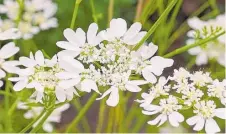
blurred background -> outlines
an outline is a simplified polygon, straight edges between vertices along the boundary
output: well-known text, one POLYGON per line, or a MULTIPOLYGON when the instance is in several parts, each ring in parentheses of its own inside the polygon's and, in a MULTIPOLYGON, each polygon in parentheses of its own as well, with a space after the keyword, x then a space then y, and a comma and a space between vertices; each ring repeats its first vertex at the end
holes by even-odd
MULTIPOLYGON (((207 20, 225 12, 225 0, 184 0, 179 7, 178 5, 178 15, 172 17, 173 12, 170 13, 169 18, 162 24, 158 28, 151 38, 148 40, 159 46, 158 54, 163 55, 171 51, 184 45, 187 38, 186 33, 189 29, 185 21, 191 16, 197 16, 207 20), (166 45, 168 47, 161 47, 166 45)), ((63 30, 70 27, 71 20, 74 8, 75 0, 53 0, 58 6, 58 10, 56 16, 58 19, 59 27, 50 29, 46 31, 42 31, 31 39, 27 40, 20 40, 17 45, 22 49, 18 55, 28 55, 30 51, 34 52, 42 48, 49 56, 52 56, 60 50, 56 45, 56 41, 64 40, 63 34, 63 30)), ((153 24, 164 10, 170 0, 119 0, 114 0, 113 18, 124 18, 127 22, 129 27, 134 21, 141 21, 143 25, 143 30, 148 31, 153 24), (139 7, 139 13, 136 12, 139 7)), ((80 5, 78 10, 78 14, 75 25, 75 29, 80 27, 86 32, 89 24, 93 22, 94 18, 96 19, 101 30, 106 28, 108 25, 108 10, 109 0, 83 0, 80 5)), ((95 132, 98 117, 99 105, 99 101, 96 101, 86 115, 90 128, 85 128, 79 122, 77 129, 82 130, 79 132, 95 132)), ((193 59, 186 53, 174 57, 175 62, 173 67, 165 71, 164 75, 168 75, 172 74, 173 68, 186 67, 190 68, 193 70, 199 70, 201 67, 196 67, 192 61, 193 59)), ((163 129, 160 129, 154 126, 147 125, 145 120, 141 125, 141 129, 137 132, 178 132, 178 130, 182 132, 192 132, 191 128, 181 128, 174 130, 167 124, 165 124, 163 129)), ((73 106, 64 113, 61 123, 57 124, 56 125, 57 132, 62 132, 65 128, 72 120, 79 110, 73 106)), ((15 115, 14 128, 18 127, 17 123, 21 124, 18 129, 19 130, 25 126, 30 121, 22 121, 24 120, 21 116, 20 112, 15 115)), ((141 114, 141 109, 137 111, 137 116, 130 124, 131 129, 133 128, 133 124, 140 123, 140 119, 148 120, 150 118, 141 114)), ((82 107, 90 96, 88 94, 79 98, 82 107)), ((128 103, 128 108, 138 105, 133 102, 135 96, 133 96, 128 103)), ((217 74, 217 71, 214 77, 223 78, 225 77, 224 73, 217 74)), ((222 70, 224 71, 224 67, 216 65, 216 70, 222 70)), ((220 125, 223 129, 225 124, 223 122, 220 125)), ((106 108, 106 115, 107 113, 110 108, 106 108)), ((128 132, 133 132, 132 130, 128 130, 128 132)), ((0 0, 1 4, 3 0, 0 0)))

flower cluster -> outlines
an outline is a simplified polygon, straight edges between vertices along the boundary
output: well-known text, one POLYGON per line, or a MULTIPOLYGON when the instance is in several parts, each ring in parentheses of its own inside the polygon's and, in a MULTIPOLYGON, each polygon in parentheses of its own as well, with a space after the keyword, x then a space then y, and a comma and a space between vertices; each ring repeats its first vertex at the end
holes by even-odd
POLYGON ((174 74, 166 79, 165 77, 160 77, 158 82, 149 89, 149 93, 142 93, 142 100, 136 100, 144 110, 143 109, 143 114, 152 115, 160 113, 154 120, 148 122, 148 124, 153 125, 159 124, 158 127, 168 120, 173 127, 178 127, 180 123, 184 121, 183 110, 193 110, 194 116, 187 119, 186 121, 188 125, 194 126, 193 130, 198 131, 202 130, 205 125, 205 131, 208 133, 220 132, 220 129, 217 124, 213 117, 218 117, 222 119, 226 119, 225 112, 226 108, 217 108, 218 101, 215 102, 215 100, 219 100, 225 106, 226 94, 226 87, 225 80, 221 82, 218 80, 212 80, 209 73, 205 73, 201 71, 197 71, 192 74, 182 68, 178 70, 174 70, 174 74))
MULTIPOLYGON (((35 88, 36 91, 33 93, 32 97, 36 97, 36 101, 39 102, 46 98, 45 95, 50 96, 55 93, 56 98, 61 102, 65 101, 66 99, 69 100, 73 99, 74 94, 78 95, 78 94, 74 87, 68 87, 68 83, 66 83, 60 79, 62 77, 60 73, 65 71, 61 67, 63 63, 60 62, 60 57, 59 59, 56 55, 51 59, 45 59, 42 52, 41 51, 37 51, 34 56, 31 52, 29 57, 20 57, 18 63, 17 67, 19 67, 13 72, 19 76, 16 77, 12 77, 8 79, 11 81, 16 82, 16 83, 13 88, 15 91, 19 91, 25 88, 31 88, 31 89, 35 88)), ((78 80, 74 81, 70 81, 74 84, 78 83, 80 81, 78 80)), ((76 75, 70 74, 74 77, 76 77, 76 75)), ((68 76, 63 76, 66 77, 68 76)))
MULTIPOLYGON (((68 109, 69 109, 70 105, 67 103, 63 105, 55 109, 43 124, 42 126, 44 131, 48 132, 50 132, 48 133, 53 132, 54 128, 52 123, 59 123, 61 120, 61 114, 68 109)), ((38 117, 44 109, 44 107, 31 107, 27 106, 25 102, 19 102, 17 106, 17 108, 22 110, 26 110, 26 113, 24 114, 24 118, 29 119, 34 119, 38 117)), ((41 118, 36 122, 35 123, 32 127, 36 127, 37 125, 41 120, 41 118)), ((29 100, 29 103, 33 102, 33 100, 29 100)))
MULTIPOLYGON (((196 17, 192 18, 188 20, 188 25, 194 30, 189 31, 187 35, 191 38, 186 42, 189 44, 193 43, 198 40, 201 39, 207 38, 208 37, 213 36, 223 30, 225 30, 225 14, 224 14, 217 16, 216 19, 212 19, 207 21, 203 21, 196 17)), ((196 47, 193 48, 188 51, 190 55, 197 55, 196 60, 196 64, 199 65, 203 65, 208 63, 208 59, 209 60, 213 59, 217 61, 220 65, 225 66, 225 34, 216 39, 216 40, 209 42, 205 45, 196 47)))
POLYGON ((110 95, 106 103, 110 106, 116 106, 119 101, 119 91, 141 92, 139 85, 143 85, 149 82, 154 83, 157 81, 156 76, 160 76, 163 72, 164 68, 172 66, 173 60, 160 57, 161 56, 154 56, 155 52, 157 51, 158 47, 151 43, 147 45, 142 46, 138 51, 133 50, 133 47, 146 35, 146 31, 141 31, 141 23, 136 23, 132 24, 128 30, 126 20, 119 18, 117 19, 112 19, 110 23, 110 27, 105 30, 101 31, 97 34, 98 28, 97 24, 93 23, 89 26, 87 33, 85 33, 82 29, 78 28, 75 33, 73 30, 69 29, 64 30, 64 35, 67 41, 61 41, 57 42, 57 46, 66 50, 64 50, 58 53, 65 60, 63 60, 65 67, 62 67, 66 70, 63 74, 61 72, 63 81, 70 81, 74 79, 74 77, 79 75, 80 79, 81 79, 79 84, 74 83, 74 85, 68 84, 68 87, 75 86, 83 91, 89 92, 93 90, 100 93, 98 87, 102 87, 104 90, 102 97, 98 98, 98 100, 103 98, 108 95, 110 95), (69 63, 74 68, 68 68, 69 63), (139 77, 136 79, 132 79, 132 77, 139 77), (83 64, 79 63, 82 62, 83 64))
POLYGON ((0 13, 2 14, 6 14, 7 18, 8 19, 0 19, 0 31, 4 31, 14 27, 18 27, 19 31, 22 33, 22 37, 23 39, 27 39, 31 38, 41 30, 45 30, 59 26, 58 25, 57 20, 54 16, 57 10, 57 5, 50 0, 25 0, 20 2, 15 0, 4 0, 3 4, 1 5, 0 6, 0 13), (21 18, 20 22, 17 18, 21 18))

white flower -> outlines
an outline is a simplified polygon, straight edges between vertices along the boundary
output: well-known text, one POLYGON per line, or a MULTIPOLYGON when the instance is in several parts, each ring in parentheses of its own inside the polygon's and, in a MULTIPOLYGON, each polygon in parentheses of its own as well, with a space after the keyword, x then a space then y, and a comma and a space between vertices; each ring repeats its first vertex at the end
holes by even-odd
POLYGON ((213 133, 220 132, 220 129, 218 125, 214 119, 212 118, 215 117, 215 116, 222 119, 226 119, 225 111, 226 109, 224 108, 217 108, 216 110, 216 104, 215 106, 214 101, 208 100, 210 101, 204 101, 198 102, 193 106, 195 106, 195 110, 192 112, 196 113, 196 115, 186 120, 187 123, 192 126, 193 125, 195 125, 193 129, 193 130, 197 131, 201 131, 204 127, 205 125, 205 131, 208 133, 213 133))
POLYGON ((19 91, 25 88, 34 88, 37 90, 33 93, 32 97, 36 97, 36 101, 41 101, 41 100, 44 95, 45 94, 43 93, 48 94, 52 92, 55 92, 56 98, 61 102, 65 101, 66 99, 70 100, 73 98, 74 94, 78 95, 77 91, 72 87, 68 87, 68 84, 72 85, 72 83, 75 84, 79 82, 80 80, 75 81, 71 81, 71 83, 67 83, 62 84, 60 80, 56 75, 61 72, 64 72, 64 69, 60 68, 59 61, 58 63, 59 60, 56 55, 50 60, 44 58, 44 57, 41 51, 37 51, 34 57, 32 53, 30 53, 30 58, 24 57, 20 57, 19 61, 22 66, 24 66, 24 68, 22 68, 16 72, 14 72, 20 76, 16 77, 10 78, 8 79, 15 82, 18 82, 14 85, 13 89, 16 91, 19 91))
POLYGON ((178 127, 180 123, 184 121, 184 119, 183 115, 178 112, 176 112, 182 108, 182 106, 180 105, 178 105, 178 103, 177 99, 173 96, 170 95, 169 98, 165 99, 161 99, 159 105, 160 106, 151 104, 149 105, 144 107, 145 110, 142 111, 143 114, 148 115, 153 115, 159 113, 160 113, 154 120, 150 121, 148 121, 148 124, 153 125, 159 124, 157 125, 160 126, 165 122, 168 120, 166 119, 168 119, 171 125, 175 127, 178 127))
MULTIPOLYGON (((208 59, 216 59, 220 65, 225 66, 225 34, 219 37, 215 40, 206 44, 206 46, 200 46, 192 48, 187 52, 192 55, 197 55, 196 60, 196 65, 201 66, 199 65, 204 65, 208 63, 208 59)), ((224 31, 225 29, 225 23, 224 25, 225 19, 225 13, 224 15, 220 15, 216 17, 216 19, 209 20, 207 21, 203 21, 199 19, 196 17, 189 19, 188 22, 189 25, 192 29, 202 31, 204 28, 207 32, 206 31, 207 35, 202 35, 204 34, 200 33, 201 38, 205 38, 206 36, 210 36, 213 29, 217 27, 221 27, 224 31)), ((195 42, 194 35, 195 32, 193 30, 188 32, 188 36, 192 38, 192 39, 187 40, 187 45, 191 44, 195 42)))
POLYGON ((220 81, 217 79, 212 82, 214 83, 210 83, 212 84, 207 86, 208 88, 208 96, 212 97, 216 97, 220 99, 222 104, 226 105, 226 82, 225 84, 222 80, 222 82, 218 82, 220 81))
POLYGON ((142 93, 141 95, 143 99, 144 100, 135 100, 140 103, 142 104, 139 106, 144 107, 147 105, 151 104, 153 100, 154 99, 161 96, 162 94, 163 96, 166 95, 170 94, 168 93, 170 89, 170 87, 169 86, 165 86, 168 81, 165 77, 161 76, 163 77, 160 77, 158 83, 154 85, 149 89, 149 93, 142 93))
POLYGON ((172 66, 174 61, 172 59, 162 58, 164 57, 156 56, 152 57, 156 52, 158 48, 157 46, 152 43, 151 42, 148 46, 144 45, 136 52, 134 53, 133 54, 134 57, 131 57, 135 59, 135 64, 137 65, 132 65, 138 68, 137 70, 141 70, 142 75, 147 81, 152 83, 156 83, 157 79, 156 76, 160 76, 163 72, 163 70, 167 67, 168 67, 172 66), (136 59, 137 57, 138 59, 138 60, 136 59), (149 59, 150 57, 150 61, 149 59))
MULTIPOLYGON (((107 104, 108 105, 113 107, 117 105, 119 102, 119 92, 120 88, 113 85, 112 87, 105 92, 103 94, 100 98, 97 98, 97 100, 103 99, 105 96, 109 95, 109 97, 106 102, 107 104)), ((141 85, 145 84, 148 82, 141 80, 135 80, 131 81, 128 81, 125 83, 123 88, 125 88, 120 90, 127 90, 131 92, 140 92, 142 89, 138 86, 141 85)))
POLYGON ((110 27, 105 31, 103 31, 102 36, 104 39, 110 42, 119 42, 123 44, 124 43, 128 45, 134 45, 138 43, 146 34, 148 32, 142 31, 140 32, 142 26, 141 23, 137 22, 132 25, 131 26, 127 31, 127 24, 125 20, 121 18, 116 18, 118 19, 112 19, 110 22, 110 27))
MULTIPOLYGON (((5 77, 6 75, 5 71, 11 73, 13 73, 16 69, 17 71, 17 67, 14 66, 18 65, 18 62, 16 61, 7 61, 7 59, 14 55, 19 51, 19 47, 16 47, 14 43, 12 42, 9 43, 3 46, 0 50, 0 78, 1 79, 5 77)), ((3 83, 1 80, 0 81, 0 87, 2 87, 3 83)))
POLYGON ((212 79, 209 75, 211 74, 207 72, 205 73, 201 71, 197 71, 193 74, 191 74, 190 79, 195 85, 201 87, 205 86, 209 83, 212 82, 212 79))
MULTIPOLYGON (((51 123, 60 123, 61 119, 61 114, 68 109, 69 109, 70 105, 68 103, 66 104, 65 104, 55 109, 46 120, 43 124, 43 127, 42 125, 43 130, 50 133, 53 132, 54 128, 53 124, 51 123)), ((41 114, 41 112, 45 109, 42 107, 34 107, 28 108, 30 107, 26 106, 24 102, 19 102, 17 107, 18 109, 29 110, 24 114, 24 118, 29 119, 34 119, 41 114)), ((41 120, 41 117, 40 120, 39 120, 31 127, 36 127, 41 120)))
POLYGON ((190 86, 188 86, 190 87, 186 89, 181 92, 183 94, 182 97, 183 101, 184 99, 184 104, 190 106, 193 104, 191 103, 198 102, 204 94, 201 90, 194 88, 196 87, 190 86))
MULTIPOLYGON (((57 18, 53 17, 56 13, 57 9, 57 5, 50 0, 25 0, 23 4, 22 16, 20 21, 18 25, 18 28, 22 35, 21 37, 24 39, 29 39, 31 38, 41 30, 46 30, 52 28, 54 28, 58 26, 57 18)), ((0 23, 0 30, 2 31, 7 30, 16 26, 17 24, 17 17, 20 12, 20 7, 17 1, 13 0, 4 0, 4 2, 0 7, 0 13, 5 14, 6 14, 7 18, 8 19, 1 20, 0 23)))
POLYGON ((59 63, 60 67, 64 69, 65 70, 56 74, 56 75, 60 80, 59 85, 66 88, 71 88, 75 86, 80 87, 79 89, 82 91, 91 92, 91 90, 93 90, 98 93, 99 93, 96 83, 95 79, 96 75, 95 75, 96 73, 94 68, 93 67, 95 66, 90 66, 90 68, 89 69, 85 69, 83 65, 77 60, 76 60, 71 57, 66 57, 64 56, 60 61, 59 63))
POLYGON ((182 82, 186 81, 189 76, 190 78, 190 73, 188 71, 181 67, 181 68, 178 69, 180 70, 174 69, 174 71, 173 76, 168 78, 171 80, 173 80, 177 82, 182 82))
POLYGON ((67 56, 71 56, 75 57, 79 55, 79 53, 82 59, 86 59, 86 57, 92 57, 94 53, 93 52, 95 48, 102 40, 100 37, 100 32, 98 35, 97 33, 98 29, 98 25, 96 23, 92 23, 89 27, 87 32, 87 36, 86 33, 80 28, 78 28, 75 33, 72 29, 68 29, 70 28, 64 30, 64 37, 68 40, 66 41, 60 41, 56 43, 58 47, 65 49, 67 49, 60 52, 59 51, 59 55, 67 56))

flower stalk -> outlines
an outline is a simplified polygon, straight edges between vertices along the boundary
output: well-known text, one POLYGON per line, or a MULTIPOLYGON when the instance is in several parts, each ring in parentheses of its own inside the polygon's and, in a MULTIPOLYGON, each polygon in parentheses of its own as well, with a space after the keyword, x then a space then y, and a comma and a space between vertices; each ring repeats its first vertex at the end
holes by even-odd
POLYGON ((75 3, 75 5, 73 15, 70 26, 71 29, 73 29, 75 25, 75 21, 77 16, 79 6, 82 0, 76 0, 75 3))
POLYGON ((220 36, 226 33, 225 32, 224 30, 223 32, 219 32, 221 33, 214 35, 216 36, 206 38, 202 40, 200 40, 200 41, 190 45, 187 45, 183 47, 177 49, 163 56, 163 57, 168 58, 172 57, 176 55, 184 52, 194 47, 202 45, 213 40, 214 40, 220 36))

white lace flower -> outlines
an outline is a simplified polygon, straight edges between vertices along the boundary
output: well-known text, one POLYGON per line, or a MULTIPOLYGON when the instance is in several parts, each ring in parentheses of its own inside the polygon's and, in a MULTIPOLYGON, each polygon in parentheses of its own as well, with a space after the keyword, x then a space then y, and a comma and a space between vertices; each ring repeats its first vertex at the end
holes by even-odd
POLYGON ((100 93, 98 90, 96 83, 98 75, 98 72, 93 68, 95 67, 91 65, 89 69, 85 69, 83 65, 77 60, 73 59, 72 57, 68 57, 64 56, 60 61, 59 63, 60 67, 64 69, 65 70, 56 74, 56 75, 60 80, 59 85, 63 87, 70 88, 74 87, 75 86, 80 87, 77 89, 80 89, 82 91, 91 92, 91 90, 93 90, 98 93, 100 93))
POLYGON ((125 20, 121 18, 116 18, 118 19, 112 19, 110 22, 110 27, 105 31, 103 31, 102 36, 104 39, 110 42, 114 42, 115 43, 120 42, 122 44, 130 45, 134 45, 138 43, 146 34, 148 32, 143 31, 140 31, 142 26, 141 23, 137 22, 132 25, 131 26, 127 31, 127 24, 125 20))
POLYGON ((180 70, 174 69, 174 71, 173 76, 168 78, 171 80, 173 80, 177 82, 182 82, 186 81, 189 76, 190 78, 190 73, 188 71, 181 67, 181 68, 178 69, 180 70))
MULTIPOLYGON (((50 133, 53 132, 54 128, 53 124, 51 123, 60 123, 62 117, 62 113, 68 109, 69 109, 70 105, 68 103, 66 104, 65 104, 55 109, 52 113, 46 120, 43 124, 42 126, 43 130, 50 133)), ((27 110, 29 110, 24 114, 24 118, 29 119, 34 119, 41 114, 41 112, 45 109, 42 107, 34 107, 28 108, 30 107, 26 106, 24 102, 19 102, 17 106, 18 109, 27 110)), ((40 121, 41 119, 37 121, 32 127, 36 127, 40 121)))
POLYGON ((57 9, 57 5, 50 0, 25 0, 23 3, 23 10, 21 11, 20 7, 17 1, 15 0, 4 0, 4 2, 0 7, 0 13, 5 14, 8 18, 0 22, 0 30, 7 30, 16 26, 17 22, 17 18, 20 11, 22 16, 20 21, 18 25, 18 28, 21 33, 23 39, 29 39, 31 38, 41 30, 46 30, 48 29, 57 27, 58 25, 57 19, 53 16, 56 14, 57 9))
POLYGON ((133 57, 132 57, 134 60, 133 67, 138 68, 137 70, 142 73, 142 75, 147 81, 152 83, 156 83, 157 79, 156 76, 160 76, 163 72, 163 70, 167 67, 168 67, 172 66, 174 61, 171 59, 164 58, 159 56, 156 56, 152 57, 156 52, 158 48, 158 47, 152 43, 151 42, 148 46, 144 45, 136 52, 133 53, 133 57), (142 71, 139 71, 140 70, 142 71))
POLYGON ((183 96, 182 94, 182 99, 184 100, 184 104, 190 106, 194 103, 199 101, 204 94, 201 90, 194 88, 196 87, 191 86, 185 90, 182 90, 181 94, 182 92, 183 96))
POLYGON ((212 82, 212 79, 209 75, 211 74, 207 72, 205 73, 201 71, 197 71, 193 74, 191 74, 190 79, 194 84, 195 85, 201 87, 205 86, 209 83, 212 82))
POLYGON ((86 33, 80 28, 78 28, 75 33, 72 29, 68 29, 70 28, 64 30, 64 37, 68 40, 66 41, 60 41, 56 43, 58 47, 65 49, 67 49, 60 52, 59 51, 59 55, 67 56, 71 56, 75 57, 79 55, 80 53, 80 59, 84 61, 82 62, 86 62, 88 63, 93 61, 89 61, 89 58, 94 56, 96 55, 95 50, 96 49, 95 46, 97 46, 102 40, 100 36, 100 32, 98 35, 97 33, 98 29, 98 25, 96 23, 92 23, 89 27, 87 32, 87 36, 86 33))
MULTIPOLYGON (((58 59, 56 55, 50 60, 44 58, 44 57, 41 51, 37 51, 35 54, 35 58, 32 53, 30 53, 30 57, 20 57, 19 61, 22 66, 24 66, 24 68, 22 68, 15 73, 19 75, 18 77, 9 78, 9 80, 16 82, 18 82, 14 85, 13 89, 16 91, 19 91, 25 88, 34 88, 37 90, 33 93, 32 97, 36 97, 36 101, 41 101, 42 97, 46 94, 50 93, 55 92, 56 98, 61 102, 65 101, 66 99, 70 100, 73 98, 74 94, 78 95, 77 91, 72 87, 68 87, 68 83, 62 84, 60 80, 56 75, 57 74, 64 71, 60 66, 58 61, 61 59, 58 59)), ((72 82, 77 83, 80 81, 78 80, 76 81, 70 81, 72 82)), ((70 85, 72 85, 71 82, 70 85)))
POLYGON ((208 88, 208 96, 212 97, 216 97, 220 99, 222 104, 226 105, 226 82, 225 84, 222 80, 222 82, 218 82, 220 81, 217 79, 212 82, 214 83, 210 83, 212 84, 207 86, 208 88))
MULTIPOLYGON (((5 71, 10 73, 14 73, 16 69, 17 70, 18 68, 15 66, 19 64, 18 63, 17 61, 7 61, 7 59, 14 55, 19 51, 19 47, 16 47, 14 43, 12 42, 9 43, 3 46, 0 50, 0 79, 4 78, 6 75, 5 71)), ((3 83, 4 82, 0 80, 0 87, 2 87, 3 83)))
POLYGON ((148 115, 153 115, 159 113, 160 113, 154 120, 150 121, 148 121, 148 124, 153 125, 159 124, 157 125, 160 126, 165 122, 168 120, 166 119, 168 119, 171 125, 175 127, 178 127, 180 123, 184 121, 184 119, 183 115, 178 112, 182 107, 181 105, 178 105, 178 103, 177 99, 173 96, 170 95, 169 98, 165 99, 161 99, 159 105, 155 105, 151 104, 147 106, 144 107, 145 110, 142 111, 143 114, 148 115))
POLYGON ((141 95, 143 99, 144 100, 135 100, 140 103, 142 104, 139 106, 144 107, 152 103, 153 99, 160 97, 162 94, 163 96, 166 95, 170 94, 168 93, 170 89, 170 87, 169 86, 165 86, 168 81, 165 77, 163 77, 163 76, 159 78, 158 83, 154 85, 149 89, 149 93, 142 93, 141 95))
MULTIPOLYGON (((196 64, 200 66, 208 63, 208 59, 216 59, 218 62, 220 64, 224 66, 225 66, 225 34, 224 34, 214 41, 207 43, 207 45, 203 47, 200 46, 196 47, 193 48, 188 51, 190 55, 197 55, 196 60, 196 64)), ((222 22, 225 22, 225 14, 223 14, 218 16, 217 15, 216 19, 212 19, 207 21, 203 21, 199 19, 196 17, 189 19, 188 22, 189 25, 192 29, 202 31, 204 27, 207 32, 206 32, 208 35, 201 35, 203 34, 199 35, 204 38, 205 36, 209 36, 210 35, 213 28, 220 27, 224 30, 225 30, 225 24, 222 22)), ((191 33, 195 33, 193 30, 188 32, 188 36, 192 38, 194 38, 194 34, 191 33)), ((186 44, 190 44, 194 43, 195 40, 193 39, 189 39, 186 44)))
POLYGON ((226 109, 224 108, 216 108, 216 104, 215 106, 214 101, 208 100, 210 101, 204 101, 198 102, 194 105, 195 107, 194 111, 193 111, 196 115, 186 120, 187 123, 192 126, 193 125, 195 125, 193 129, 193 130, 198 131, 202 130, 204 127, 205 125, 205 131, 208 133, 213 133, 220 132, 220 129, 218 125, 214 119, 212 118, 215 117, 215 116, 222 119, 226 119, 225 111, 226 109))

